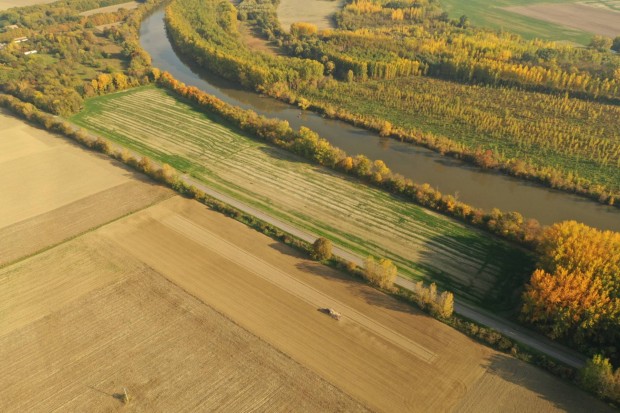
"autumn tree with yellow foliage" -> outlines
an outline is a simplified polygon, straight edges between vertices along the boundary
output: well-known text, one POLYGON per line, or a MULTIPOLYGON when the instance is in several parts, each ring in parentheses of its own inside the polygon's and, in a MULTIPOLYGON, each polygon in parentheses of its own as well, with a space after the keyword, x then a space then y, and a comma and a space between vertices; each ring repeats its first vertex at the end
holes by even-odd
POLYGON ((619 359, 619 349, 615 347, 620 341, 620 233, 609 231, 601 231, 573 221, 566 221, 547 228, 542 234, 538 248, 540 255, 538 270, 534 271, 523 297, 522 317, 527 321, 534 324, 551 338, 566 340, 589 352, 601 352, 617 363, 619 359))

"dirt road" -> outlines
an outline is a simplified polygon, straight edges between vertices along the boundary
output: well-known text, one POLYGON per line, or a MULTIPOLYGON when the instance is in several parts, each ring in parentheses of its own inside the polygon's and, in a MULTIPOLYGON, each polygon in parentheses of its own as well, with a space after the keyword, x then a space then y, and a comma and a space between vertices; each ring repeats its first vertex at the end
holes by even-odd
MULTIPOLYGON (((586 359, 581 355, 565 347, 553 342, 534 332, 509 321, 490 314, 483 310, 472 306, 462 301, 455 300, 455 312, 462 316, 494 329, 517 341, 568 365, 577 368, 583 367, 586 359)), ((186 183, 197 187, 209 195, 242 211, 258 218, 292 235, 311 243, 315 241, 318 236, 298 229, 290 225, 226 195, 211 189, 194 180, 187 176, 181 177, 186 183)), ((363 265, 364 259, 347 250, 335 246, 333 252, 336 256, 361 266, 363 265)), ((412 289, 413 284, 411 280, 398 276, 395 284, 408 289, 412 289)))

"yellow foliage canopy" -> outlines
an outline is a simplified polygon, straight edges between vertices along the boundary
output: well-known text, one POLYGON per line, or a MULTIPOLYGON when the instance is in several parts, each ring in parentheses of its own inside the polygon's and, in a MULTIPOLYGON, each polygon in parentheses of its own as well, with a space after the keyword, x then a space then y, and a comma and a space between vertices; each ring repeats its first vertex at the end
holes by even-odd
POLYGON ((620 337, 620 233, 609 231, 601 231, 573 221, 566 221, 547 228, 543 233, 540 240, 539 249, 541 256, 538 269, 534 272, 523 296, 524 305, 521 312, 526 320, 536 324, 552 338, 566 337, 578 344, 611 348, 615 348, 614 344, 620 337))

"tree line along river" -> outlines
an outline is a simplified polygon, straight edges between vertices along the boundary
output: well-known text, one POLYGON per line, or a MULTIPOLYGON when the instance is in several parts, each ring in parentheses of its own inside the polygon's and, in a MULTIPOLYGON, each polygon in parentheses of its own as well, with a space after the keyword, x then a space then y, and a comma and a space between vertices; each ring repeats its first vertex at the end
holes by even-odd
POLYGON ((373 160, 382 159, 391 170, 419 183, 427 183, 445 194, 456 194, 459 199, 467 204, 487 210, 498 208, 504 212, 516 211, 528 218, 534 218, 545 224, 574 219, 596 228, 620 231, 620 211, 616 208, 603 205, 578 196, 547 188, 492 171, 484 171, 454 159, 442 156, 427 149, 387 138, 381 138, 377 134, 337 120, 328 119, 311 112, 300 112, 299 108, 243 89, 233 83, 191 67, 176 54, 167 36, 164 21, 164 10, 160 9, 145 19, 141 26, 140 37, 141 45, 152 57, 153 66, 170 73, 178 80, 207 92, 230 104, 254 111, 261 115, 288 121, 292 128, 305 126, 313 130, 332 144, 344 150, 350 155, 362 154, 373 160))

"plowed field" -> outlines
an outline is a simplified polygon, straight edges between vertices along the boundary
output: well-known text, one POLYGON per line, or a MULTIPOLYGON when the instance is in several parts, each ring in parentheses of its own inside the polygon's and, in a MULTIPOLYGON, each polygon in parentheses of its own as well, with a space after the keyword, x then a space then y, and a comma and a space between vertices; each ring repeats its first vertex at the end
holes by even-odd
POLYGON ((605 406, 574 388, 530 366, 482 346, 433 319, 349 277, 298 256, 292 250, 193 201, 175 197, 0 270, 0 357, 8 374, 0 375, 0 411, 9 411, 165 411, 366 411, 480 411, 489 409, 497 411, 608 411, 605 406), (316 310, 331 305, 344 315, 339 322, 316 310), (125 387, 132 399, 127 407, 119 400, 125 387))
POLYGON ((0 330, 0 354, 6 374, 0 375, 0 410, 4 412, 38 412, 61 411, 88 412, 124 410, 120 397, 126 387, 130 396, 129 411, 151 412, 156 411, 248 411, 253 409, 277 411, 364 411, 363 407, 319 377, 167 281, 142 263, 125 254, 113 243, 92 233, 0 272, 0 307, 4 315, 0 330))
POLYGON ((603 6, 597 7, 593 5, 576 3, 560 4, 536 4, 524 6, 507 7, 506 10, 515 13, 532 18, 573 28, 614 38, 620 34, 620 12, 603 6))

